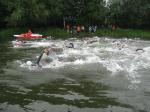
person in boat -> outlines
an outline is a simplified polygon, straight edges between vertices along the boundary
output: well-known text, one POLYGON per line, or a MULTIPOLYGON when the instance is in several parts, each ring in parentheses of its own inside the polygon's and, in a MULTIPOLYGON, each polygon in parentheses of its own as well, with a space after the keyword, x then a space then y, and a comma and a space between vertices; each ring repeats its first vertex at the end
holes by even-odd
POLYGON ((28 30, 28 32, 26 34, 26 38, 32 39, 31 38, 32 32, 30 31, 32 30, 28 30))
POLYGON ((32 33, 32 31, 30 30, 28 30, 28 34, 31 35, 32 33))

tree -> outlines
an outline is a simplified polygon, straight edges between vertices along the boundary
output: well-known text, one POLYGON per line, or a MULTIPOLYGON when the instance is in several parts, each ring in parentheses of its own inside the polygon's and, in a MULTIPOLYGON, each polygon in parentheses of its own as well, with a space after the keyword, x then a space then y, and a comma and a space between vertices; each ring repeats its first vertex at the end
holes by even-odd
POLYGON ((6 24, 5 17, 9 15, 9 14, 6 7, 4 3, 3 2, 5 1, 0 1, 0 18, 1 16, 0 23, 0 27, 5 27, 6 24))
POLYGON ((85 0, 85 3, 83 15, 84 20, 90 21, 89 22, 89 24, 97 24, 101 25, 104 24, 105 20, 106 12, 105 2, 102 0, 91 0, 93 1, 89 0, 85 0))
POLYGON ((7 10, 9 13, 9 14, 6 18, 6 20, 8 24, 8 25, 13 26, 30 26, 30 25, 32 26, 40 24, 44 24, 42 23, 45 22, 47 17, 48 17, 49 13, 47 9, 45 8, 45 4, 41 2, 39 1, 41 0, 29 0, 31 1, 23 0, 17 0, 9 1, 11 0, 6 0, 2 3, 4 3, 6 7, 7 5, 7 10))
POLYGON ((142 26, 148 23, 149 23, 147 18, 149 17, 148 15, 150 12, 150 1, 148 0, 122 0, 120 1, 111 1, 109 8, 110 8, 109 17, 109 21, 112 21, 110 22, 115 23, 122 27, 135 28, 139 28, 144 27, 142 26))
POLYGON ((75 18, 77 22, 77 19, 80 23, 85 24, 103 24, 105 19, 105 2, 102 0, 91 0, 93 1, 89 0, 64 0, 63 3, 63 11, 64 17, 66 17, 71 20, 75 20, 75 18))

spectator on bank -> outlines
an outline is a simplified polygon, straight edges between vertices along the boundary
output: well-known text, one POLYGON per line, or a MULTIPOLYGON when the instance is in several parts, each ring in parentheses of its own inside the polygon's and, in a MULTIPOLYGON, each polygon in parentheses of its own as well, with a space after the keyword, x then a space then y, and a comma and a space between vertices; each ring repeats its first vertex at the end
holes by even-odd
POLYGON ((73 26, 72 29, 72 33, 75 34, 76 34, 77 30, 76 31, 77 27, 75 26, 73 26))
POLYGON ((115 23, 114 25, 113 23, 111 30, 111 31, 115 31, 116 29, 115 23))
POLYGON ((92 32, 92 26, 89 26, 89 32, 92 32))
POLYGON ((93 30, 94 30, 95 33, 97 29, 97 26, 94 26, 93 30))
POLYGON ((66 29, 67 29, 67 33, 71 32, 70 31, 70 27, 69 24, 67 24, 66 29))
POLYGON ((81 29, 79 24, 77 27, 77 33, 80 33, 81 29))
POLYGON ((81 26, 81 31, 84 31, 85 29, 85 27, 83 26, 81 26))

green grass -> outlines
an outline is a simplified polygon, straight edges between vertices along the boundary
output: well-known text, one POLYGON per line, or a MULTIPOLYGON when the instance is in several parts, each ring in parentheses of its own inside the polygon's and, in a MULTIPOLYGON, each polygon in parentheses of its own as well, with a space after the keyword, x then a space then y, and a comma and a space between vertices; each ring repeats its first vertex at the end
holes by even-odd
POLYGON ((63 38, 61 39, 69 38, 71 35, 67 33, 65 29, 57 28, 43 28, 37 29, 38 28, 34 29, 35 33, 38 33, 43 35, 44 36, 51 36, 57 38, 63 38))
POLYGON ((13 35, 15 34, 19 34, 23 32, 25 32, 25 28, 20 28, 22 29, 18 28, 8 28, 6 29, 1 29, 0 32, 0 41, 7 41, 15 39, 13 35))
POLYGON ((100 36, 107 36, 119 38, 125 37, 128 38, 135 38, 148 39, 149 41, 150 37, 150 31, 139 30, 135 29, 117 29, 114 31, 112 31, 108 29, 98 29, 96 33, 95 34, 95 35, 100 36))
MULTIPOLYGON (((112 31, 109 29, 101 29, 99 28, 95 33, 83 32, 82 32, 78 34, 73 34, 75 35, 67 33, 65 29, 59 28, 32 28, 34 29, 30 29, 33 30, 33 33, 38 33, 43 35, 44 36, 52 36, 52 37, 64 39, 75 36, 76 37, 88 37, 97 36, 101 37, 103 36, 116 38, 120 38, 124 37, 129 38, 138 38, 150 40, 150 31, 143 30, 131 29, 119 29, 119 28, 114 31, 112 31)), ((29 30, 26 28, 7 28, 5 29, 1 29, 0 32, 0 41, 5 41, 12 40, 16 39, 12 36, 15 34, 19 34, 27 32, 29 30)))

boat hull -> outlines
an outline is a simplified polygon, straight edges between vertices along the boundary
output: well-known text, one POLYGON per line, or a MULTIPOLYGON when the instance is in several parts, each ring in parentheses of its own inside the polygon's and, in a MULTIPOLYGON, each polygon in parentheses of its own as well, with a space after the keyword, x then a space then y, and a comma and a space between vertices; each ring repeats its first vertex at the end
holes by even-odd
POLYGON ((26 34, 23 34, 19 35, 14 35, 14 38, 15 36, 17 40, 30 40, 42 38, 43 36, 39 34, 32 34, 30 35, 26 34))

